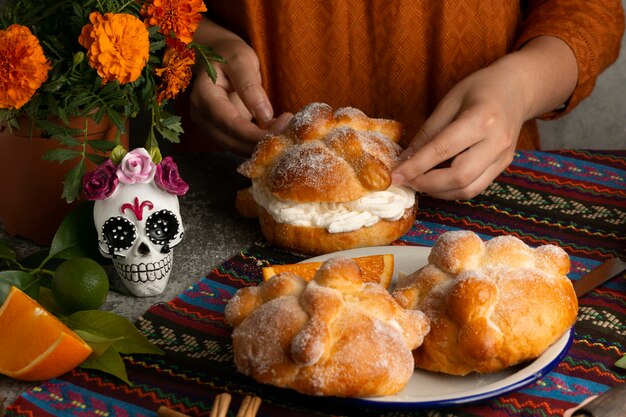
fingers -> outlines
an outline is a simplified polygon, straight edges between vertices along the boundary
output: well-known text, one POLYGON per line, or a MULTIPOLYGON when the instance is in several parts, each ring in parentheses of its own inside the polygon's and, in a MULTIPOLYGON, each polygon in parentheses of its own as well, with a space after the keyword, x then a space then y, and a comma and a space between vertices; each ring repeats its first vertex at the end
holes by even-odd
POLYGON ((413 156, 417 150, 421 148, 432 140, 442 129, 453 121, 458 111, 458 106, 449 100, 445 100, 440 103, 427 120, 423 124, 407 148, 402 153, 399 158, 402 160, 406 160, 413 156))
POLYGON ((220 51, 226 60, 226 64, 216 64, 217 78, 216 83, 212 82, 207 74, 203 72, 198 74, 194 83, 191 96, 192 107, 191 111, 192 119, 216 142, 225 148, 243 155, 249 155, 253 150, 255 145, 270 131, 282 130, 290 118, 288 114, 273 119, 273 110, 261 82, 258 59, 255 53, 247 44, 235 37, 228 37, 220 46, 220 51), (259 126, 252 122, 253 118, 258 122, 259 126))
POLYGON ((264 137, 267 131, 260 128, 250 121, 251 115, 236 93, 226 91, 229 86, 214 85, 206 74, 198 74, 191 97, 192 104, 191 109, 192 119, 209 135, 212 140, 225 148, 243 155, 248 155, 253 151, 255 144, 264 137))
POLYGON ((491 145, 488 141, 484 141, 479 144, 456 156, 449 167, 432 169, 424 174, 416 177, 405 184, 430 196, 446 200, 463 200, 473 198, 487 188, 500 173, 509 165, 513 158, 513 150, 509 153, 505 151, 491 158, 483 158, 491 145))
POLYGON ((250 48, 242 48, 229 58, 223 68, 226 75, 230 81, 234 90, 250 113, 258 122, 263 123, 270 121, 273 117, 273 110, 263 86, 262 88, 258 57, 250 48))
POLYGON ((212 140, 227 149, 242 155, 250 155, 254 149, 255 145, 269 132, 277 133, 283 131, 293 116, 291 113, 285 113, 258 126, 250 121, 252 116, 237 93, 233 91, 227 92, 224 87, 217 85, 211 85, 206 87, 196 88, 192 94, 192 103, 196 103, 191 110, 193 120, 205 131, 209 134, 212 140))
POLYGON ((277 118, 271 120, 265 123, 260 123, 260 127, 269 131, 270 132, 277 133, 281 132, 285 130, 289 122, 293 117, 293 113, 283 113, 277 118))
POLYGON ((424 173, 457 155, 474 144, 484 139, 483 132, 471 119, 470 112, 464 112, 455 120, 446 126, 449 117, 437 117, 434 122, 427 120, 420 132, 401 156, 404 160, 394 168, 392 175, 392 184, 401 185, 424 173), (446 127, 438 128, 440 124, 446 127))
POLYGON ((519 131, 512 128, 504 122, 506 118, 479 106, 469 106, 457 114, 456 109, 444 106, 438 109, 425 123, 422 129, 402 156, 406 158, 396 166, 392 174, 392 184, 409 186, 418 191, 442 199, 469 199, 483 191, 512 161, 516 138, 519 131))

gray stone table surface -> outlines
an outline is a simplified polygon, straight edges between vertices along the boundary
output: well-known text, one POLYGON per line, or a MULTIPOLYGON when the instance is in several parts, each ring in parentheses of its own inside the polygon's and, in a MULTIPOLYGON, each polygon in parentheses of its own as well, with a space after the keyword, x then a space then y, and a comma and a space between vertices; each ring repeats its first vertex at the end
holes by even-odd
MULTIPOLYGON (((174 249, 172 273, 166 291, 157 297, 137 298, 115 290, 110 291, 103 309, 115 312, 133 321, 155 303, 173 299, 186 288, 208 274, 211 269, 261 238, 262 236, 256 220, 243 218, 235 210, 236 191, 249 185, 249 180, 236 172, 236 167, 244 160, 240 157, 229 153, 185 153, 173 156, 178 165, 182 178, 191 185, 188 194, 179 198, 185 234, 183 241, 174 249)), ((0 399, 4 398, 7 404, 11 404, 21 392, 38 384, 20 382, 0 375, 0 399)), ((25 255, 41 248, 26 239, 6 235, 0 225, 0 238, 7 238, 20 255, 25 255)), ((120 288, 114 271, 108 270, 113 288, 120 288)))

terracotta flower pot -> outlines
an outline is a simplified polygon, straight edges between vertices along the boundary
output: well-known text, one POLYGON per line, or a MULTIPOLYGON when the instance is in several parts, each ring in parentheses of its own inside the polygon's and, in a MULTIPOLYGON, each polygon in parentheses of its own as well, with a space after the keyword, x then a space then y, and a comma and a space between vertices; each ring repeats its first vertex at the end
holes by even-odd
MULTIPOLYGON (((74 166, 77 161, 69 161, 61 163, 43 160, 42 157, 47 151, 58 147, 57 141, 35 136, 29 137, 27 122, 23 122, 20 130, 11 132, 6 129, 0 132, 0 221, 6 233, 30 239, 40 244, 50 244, 58 227, 65 216, 69 213, 76 203, 69 204, 62 197, 64 176, 74 166)), ((89 119, 88 139, 98 139, 115 140, 116 128, 108 119, 103 119, 99 125, 89 119)), ((76 119, 71 126, 78 129, 84 129, 84 119, 76 119)), ((122 144, 128 149, 128 136, 122 136, 122 144)), ((95 165, 87 160, 87 170, 95 169, 95 165)))

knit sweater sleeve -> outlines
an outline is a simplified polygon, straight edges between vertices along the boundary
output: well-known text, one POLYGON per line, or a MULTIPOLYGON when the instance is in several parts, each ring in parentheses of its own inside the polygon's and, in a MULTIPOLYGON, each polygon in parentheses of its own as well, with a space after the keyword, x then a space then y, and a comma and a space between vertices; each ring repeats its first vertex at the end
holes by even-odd
POLYGON ((575 54, 578 65, 578 84, 564 107, 543 115, 542 119, 552 119, 562 116, 570 111, 585 98, 591 94, 599 74, 617 59, 620 49, 621 39, 624 32, 624 12, 620 0, 528 0, 522 4, 526 4, 520 34, 516 43, 516 48, 520 48, 527 42, 533 38, 544 35, 554 36, 566 42, 575 54))

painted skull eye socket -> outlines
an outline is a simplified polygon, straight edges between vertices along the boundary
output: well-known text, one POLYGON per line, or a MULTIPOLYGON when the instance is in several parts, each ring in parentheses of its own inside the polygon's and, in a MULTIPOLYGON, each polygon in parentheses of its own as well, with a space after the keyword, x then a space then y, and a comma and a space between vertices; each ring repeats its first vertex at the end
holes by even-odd
POLYGON ((154 244, 167 246, 169 242, 175 239, 179 231, 179 221, 173 212, 169 210, 161 210, 150 215, 146 221, 146 233, 148 237, 154 244))
POLYGON ((117 253, 129 249, 133 244, 136 238, 136 233, 135 226, 126 218, 119 216, 117 217, 111 217, 103 224, 101 232, 103 238, 109 247, 109 251, 112 253, 117 253))

